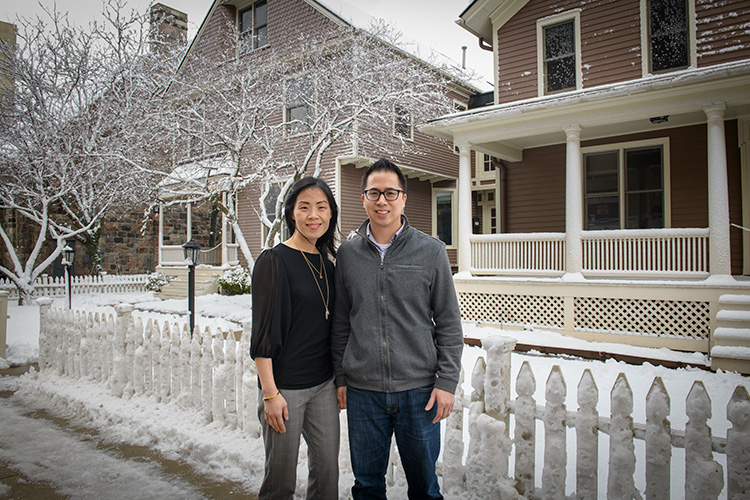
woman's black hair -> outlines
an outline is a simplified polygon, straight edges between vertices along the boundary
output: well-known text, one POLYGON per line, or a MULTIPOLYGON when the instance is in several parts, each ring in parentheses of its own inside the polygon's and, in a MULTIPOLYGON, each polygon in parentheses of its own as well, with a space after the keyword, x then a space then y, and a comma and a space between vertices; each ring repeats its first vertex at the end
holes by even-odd
POLYGON ((294 207, 298 196, 302 191, 311 188, 318 188, 326 195, 331 212, 331 217, 327 231, 316 241, 315 245, 322 254, 328 253, 332 257, 336 257, 335 240, 335 234, 338 218, 338 207, 331 190, 327 183, 321 179, 309 176, 299 180, 292 186, 285 199, 284 207, 285 221, 292 235, 296 229, 295 222, 293 218, 294 207))

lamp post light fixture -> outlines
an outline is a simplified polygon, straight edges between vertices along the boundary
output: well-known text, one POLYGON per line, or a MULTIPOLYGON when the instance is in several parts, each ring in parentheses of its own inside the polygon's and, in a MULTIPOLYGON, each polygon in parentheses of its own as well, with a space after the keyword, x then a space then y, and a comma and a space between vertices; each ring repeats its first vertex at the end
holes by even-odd
POLYGON ((201 245, 191 239, 182 246, 185 261, 188 267, 188 297, 189 321, 189 326, 191 339, 192 339, 195 322, 195 267, 198 262, 200 253, 201 245))
POLYGON ((68 309, 72 309, 72 283, 71 268, 74 263, 75 253, 75 249, 70 244, 66 242, 66 246, 62 249, 63 257, 62 263, 65 268, 66 285, 67 289, 68 303, 68 309))

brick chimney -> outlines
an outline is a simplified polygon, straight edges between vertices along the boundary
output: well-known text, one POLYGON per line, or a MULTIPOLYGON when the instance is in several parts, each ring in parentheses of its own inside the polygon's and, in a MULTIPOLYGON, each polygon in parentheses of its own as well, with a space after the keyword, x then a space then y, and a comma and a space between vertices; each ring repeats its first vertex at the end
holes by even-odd
POLYGON ((164 5, 160 3, 156 3, 151 7, 150 14, 151 35, 152 45, 157 49, 162 44, 169 44, 176 43, 180 45, 185 44, 187 40, 188 28, 187 29, 188 18, 187 14, 170 7, 164 5))

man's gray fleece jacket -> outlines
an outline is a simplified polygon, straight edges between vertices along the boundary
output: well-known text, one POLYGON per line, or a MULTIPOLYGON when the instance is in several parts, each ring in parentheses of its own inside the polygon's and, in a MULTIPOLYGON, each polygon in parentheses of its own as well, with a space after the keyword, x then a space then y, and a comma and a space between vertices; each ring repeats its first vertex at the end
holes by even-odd
POLYGON ((384 392, 397 392, 430 385, 454 393, 459 380, 463 339, 460 314, 449 262, 444 243, 409 226, 408 220, 403 217, 405 227, 389 248, 382 260, 378 248, 366 237, 367 220, 358 230, 355 237, 339 246, 336 267, 336 297, 331 336, 331 353, 337 388, 346 385, 365 390, 384 392))

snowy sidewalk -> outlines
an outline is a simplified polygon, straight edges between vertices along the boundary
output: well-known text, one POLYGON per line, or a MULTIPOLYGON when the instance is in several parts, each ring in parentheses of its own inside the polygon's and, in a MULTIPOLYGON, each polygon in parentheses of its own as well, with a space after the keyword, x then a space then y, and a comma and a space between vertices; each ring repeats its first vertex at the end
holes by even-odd
MULTIPOLYGON (((4 379, 0 393, 0 421, 4 422, 0 436, 0 498, 13 498, 17 500, 42 498, 54 500, 66 498, 87 499, 113 498, 124 499, 174 498, 191 499, 222 499, 226 498, 253 499, 257 496, 244 490, 241 484, 198 472, 181 460, 168 459, 146 445, 113 443, 95 429, 74 423, 74 415, 63 415, 57 407, 54 414, 16 394, 13 381, 9 377, 4 379)), ((1 375, 8 375, 10 370, 2 370, 1 375)))

